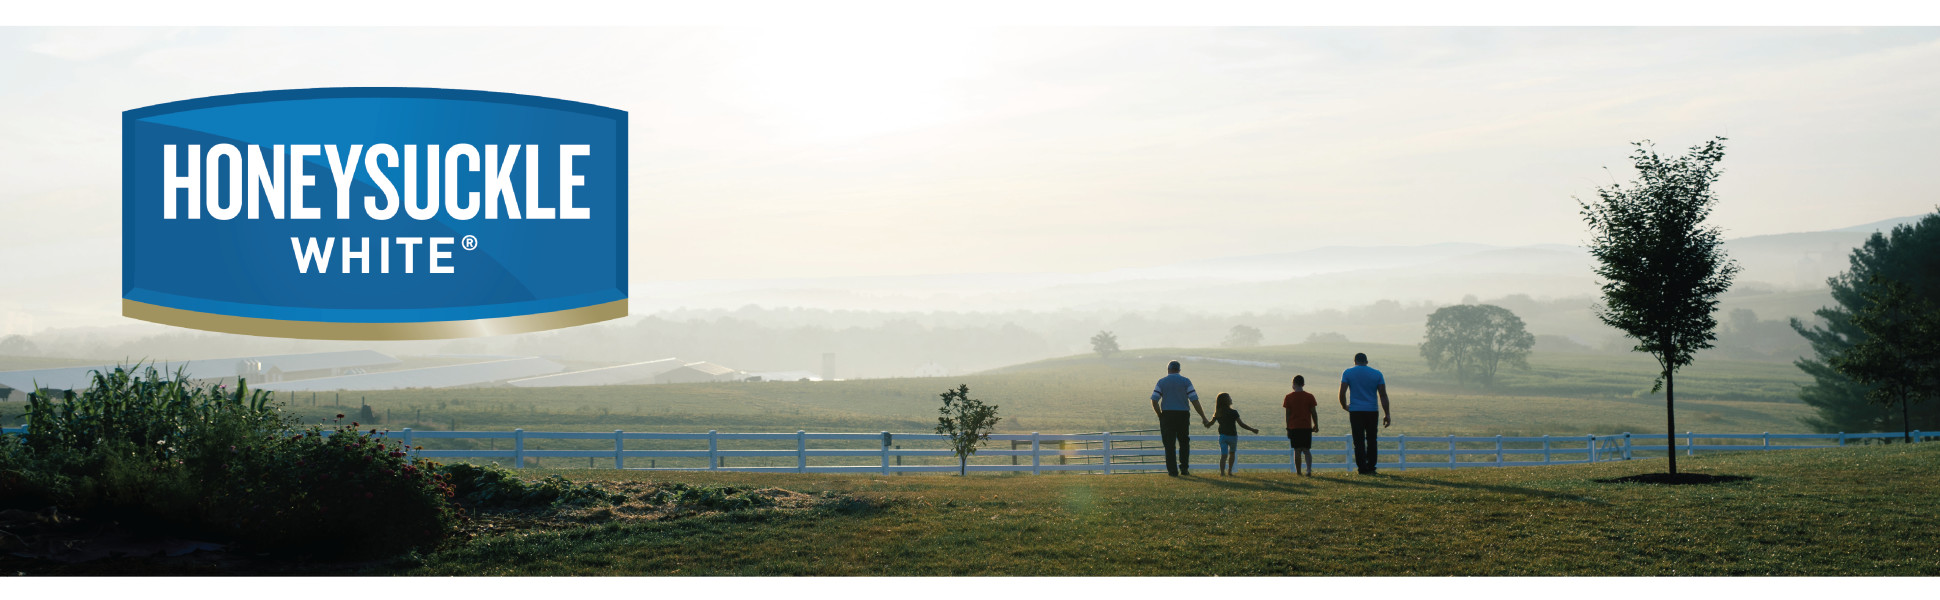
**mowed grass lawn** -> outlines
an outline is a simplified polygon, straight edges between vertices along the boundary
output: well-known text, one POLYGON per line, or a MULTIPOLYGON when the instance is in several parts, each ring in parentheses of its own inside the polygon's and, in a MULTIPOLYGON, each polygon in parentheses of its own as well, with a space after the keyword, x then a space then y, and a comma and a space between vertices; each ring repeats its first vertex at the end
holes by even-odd
MULTIPOLYGON (((1335 403, 1339 375, 1356 351, 1368 352, 1388 377, 1396 422, 1383 436, 1503 435, 1663 433, 1663 394, 1648 394, 1656 363, 1642 355, 1537 354, 1529 371, 1504 370, 1501 386, 1487 390, 1457 386, 1450 375, 1429 372, 1412 346, 1367 344, 1299 345, 1243 349, 1137 349, 1104 360, 1092 355, 1049 360, 962 376, 844 381, 695 384, 526 389, 509 387, 328 393, 286 395, 291 410, 311 419, 353 412, 367 401, 387 428, 556 431, 764 432, 806 430, 818 432, 925 432, 934 427, 939 393, 964 383, 975 397, 1001 407, 1001 433, 1061 433, 1155 429, 1148 399, 1153 382, 1164 375, 1165 361, 1186 355, 1280 362, 1279 369, 1188 361, 1185 367, 1210 411, 1217 392, 1232 393, 1244 418, 1270 436, 1283 433, 1280 403, 1294 374, 1304 374, 1321 402, 1322 435, 1346 434, 1346 418, 1335 403)), ((1796 400, 1797 386, 1809 380, 1790 364, 1705 360, 1685 369, 1677 379, 1679 429, 1714 433, 1805 432, 1799 420, 1813 411, 1796 400)))
POLYGON ((1704 455, 1679 461, 1685 471, 1750 476, 1750 481, 1702 486, 1597 483, 1593 480, 1662 470, 1663 460, 1526 468, 1388 471, 1373 477, 1326 473, 1311 479, 1283 473, 1173 478, 1152 475, 910 476, 554 471, 579 480, 652 480, 828 492, 867 499, 873 506, 857 510, 728 513, 673 520, 492 536, 381 570, 412 575, 1792 575, 1939 575, 1940 444, 1704 455))

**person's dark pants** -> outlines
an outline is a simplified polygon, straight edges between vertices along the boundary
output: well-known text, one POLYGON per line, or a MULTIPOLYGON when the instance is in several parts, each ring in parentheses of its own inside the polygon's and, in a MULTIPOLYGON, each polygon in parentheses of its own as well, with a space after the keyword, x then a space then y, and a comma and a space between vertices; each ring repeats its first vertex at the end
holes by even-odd
POLYGON ((1378 452, 1378 437, 1379 415, 1378 411, 1350 411, 1349 419, 1352 435, 1352 442, 1355 460, 1359 472, 1364 474, 1376 472, 1378 452))
POLYGON ((1189 471, 1190 439, 1189 435, 1191 426, 1188 411, 1161 411, 1160 416, 1160 430, 1165 457, 1165 461, 1168 473, 1176 475, 1189 471))

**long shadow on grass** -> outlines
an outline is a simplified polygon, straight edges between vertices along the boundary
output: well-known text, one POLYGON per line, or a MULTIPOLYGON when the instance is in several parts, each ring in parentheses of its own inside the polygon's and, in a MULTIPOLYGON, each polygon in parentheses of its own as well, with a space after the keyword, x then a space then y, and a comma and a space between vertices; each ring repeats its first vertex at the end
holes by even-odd
POLYGON ((1310 485, 1301 485, 1288 482, 1260 479, 1252 479, 1241 476, 1206 478, 1197 477, 1192 478, 1198 482, 1224 488, 1241 489, 1293 494, 1310 495, 1313 491, 1310 485))
POLYGON ((1329 478, 1325 480, 1355 486, 1392 489, 1423 490, 1438 487, 1528 496, 1556 500, 1586 503, 1597 505, 1607 505, 1607 502, 1593 498, 1573 494, 1513 486, 1457 482, 1434 479, 1403 479, 1388 475, 1377 475, 1373 477, 1329 478))

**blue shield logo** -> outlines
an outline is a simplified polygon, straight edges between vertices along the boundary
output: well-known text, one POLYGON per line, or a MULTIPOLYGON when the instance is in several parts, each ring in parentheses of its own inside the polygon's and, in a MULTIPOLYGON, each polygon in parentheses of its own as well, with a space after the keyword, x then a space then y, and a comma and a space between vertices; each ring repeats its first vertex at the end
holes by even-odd
POLYGON ((545 330, 612 319, 627 315, 627 116, 625 111, 551 98, 479 91, 415 88, 325 88, 247 93, 186 100, 130 110, 123 113, 123 313, 129 317, 189 328, 274 337, 383 340, 471 337, 545 330))

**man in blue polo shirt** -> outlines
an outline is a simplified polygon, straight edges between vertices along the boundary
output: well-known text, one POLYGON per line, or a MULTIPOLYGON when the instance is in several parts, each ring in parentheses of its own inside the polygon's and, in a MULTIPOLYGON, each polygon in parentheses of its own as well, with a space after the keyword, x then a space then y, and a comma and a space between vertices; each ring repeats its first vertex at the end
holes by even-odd
POLYGON ((1342 408, 1350 413, 1349 417, 1355 461, 1360 474, 1371 475, 1376 473, 1378 446, 1378 430, 1375 425, 1376 416, 1381 414, 1381 427, 1387 427, 1391 421, 1391 413, 1383 375, 1378 371, 1368 366, 1368 357, 1363 353, 1357 353, 1354 357, 1355 366, 1343 372, 1339 393, 1339 401, 1342 408))
POLYGON ((1199 414, 1201 423, 1206 420, 1195 389, 1189 379, 1179 374, 1181 367, 1179 361, 1171 361, 1168 365, 1168 375, 1158 381, 1151 396, 1152 406, 1159 419, 1167 471, 1172 476, 1189 475, 1190 414, 1187 410, 1188 405, 1199 414))

